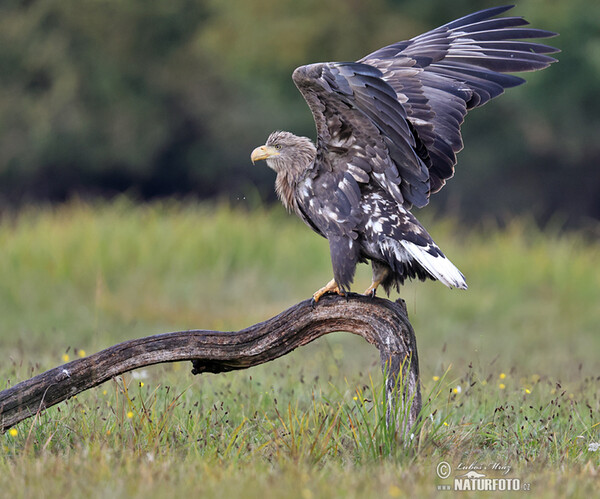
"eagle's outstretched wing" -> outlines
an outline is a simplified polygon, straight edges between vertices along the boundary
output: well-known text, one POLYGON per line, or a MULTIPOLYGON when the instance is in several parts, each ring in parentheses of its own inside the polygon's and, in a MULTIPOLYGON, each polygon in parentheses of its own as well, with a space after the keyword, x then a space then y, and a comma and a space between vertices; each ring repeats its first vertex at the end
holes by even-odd
MULTIPOLYGON (((520 17, 492 18, 514 7, 504 6, 480 11, 454 21, 407 41, 398 42, 373 52, 359 61, 377 67, 383 74, 382 78, 393 87, 407 114, 408 119, 414 126, 429 155, 430 191, 434 193, 441 189, 448 178, 452 177, 457 154, 462 148, 460 127, 468 110, 483 105, 491 99, 503 93, 504 89, 524 83, 522 78, 504 73, 540 70, 557 60, 545 54, 559 52, 556 48, 523 40, 556 36, 553 32, 523 27, 529 23, 520 17)), ((420 206, 422 200, 415 200, 414 204, 420 206)))
POLYGON ((511 40, 554 36, 553 32, 519 27, 528 23, 519 17, 489 19, 512 7, 498 7, 471 14, 407 41, 399 42, 376 51, 355 63, 322 63, 299 67, 294 72, 293 79, 312 111, 317 127, 317 158, 312 175, 319 175, 333 191, 323 192, 320 209, 311 214, 311 220, 323 216, 320 230, 327 232, 327 227, 340 231, 334 222, 346 222, 346 232, 351 231, 359 184, 371 182, 380 186, 404 207, 427 205, 430 194, 438 191, 453 174, 457 153, 462 147, 460 128, 467 110, 481 105, 510 87, 524 82, 521 78, 502 73, 542 69, 556 60, 544 54, 558 52, 554 48, 531 42, 511 40))

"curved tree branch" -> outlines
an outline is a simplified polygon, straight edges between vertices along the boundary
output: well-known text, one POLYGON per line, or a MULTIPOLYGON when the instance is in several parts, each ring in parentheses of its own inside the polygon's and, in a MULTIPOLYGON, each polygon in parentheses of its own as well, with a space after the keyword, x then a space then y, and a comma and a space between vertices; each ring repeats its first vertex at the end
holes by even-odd
POLYGON ((217 373, 252 367, 278 358, 328 333, 339 331, 345 331, 359 335, 378 348, 386 379, 386 393, 388 404, 388 425, 393 414, 408 414, 402 424, 402 434, 406 435, 417 421, 421 405, 417 348, 413 330, 408 319, 404 303, 352 294, 346 298, 330 295, 324 296, 314 308, 309 300, 301 302, 270 319, 237 332, 224 332, 205 330, 194 330, 161 334, 123 342, 82 359, 78 359, 45 372, 0 392, 0 433, 22 421, 85 390, 89 389, 128 371, 159 363, 191 360, 193 364, 193 375, 206 372, 217 373), (401 400, 395 401, 395 393, 401 393, 401 400), (399 379, 402 387, 399 391, 395 390, 399 379), (400 403, 399 411, 394 411, 396 402, 400 403))

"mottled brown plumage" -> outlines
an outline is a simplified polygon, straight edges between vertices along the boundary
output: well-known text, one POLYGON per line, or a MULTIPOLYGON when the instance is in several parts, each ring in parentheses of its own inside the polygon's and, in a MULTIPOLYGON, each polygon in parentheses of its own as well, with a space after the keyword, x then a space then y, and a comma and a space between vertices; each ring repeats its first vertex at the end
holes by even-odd
POLYGON ((283 204, 329 241, 334 279, 315 294, 316 301, 325 291, 343 292, 349 289, 357 262, 371 260, 373 268, 373 283, 366 292, 373 294, 381 283, 387 291, 402 284, 406 278, 435 279, 450 287, 467 288, 463 275, 443 254, 427 232, 408 210, 414 205, 420 207, 426 205, 431 194, 437 192, 454 173, 456 154, 462 147, 460 127, 468 110, 482 105, 508 88, 521 84, 524 80, 508 73, 543 69, 556 60, 547 55, 558 50, 533 42, 513 40, 554 36, 552 32, 522 27, 528 23, 519 17, 493 18, 512 7, 498 7, 474 13, 407 41, 399 42, 376 51, 355 63, 321 63, 298 67, 293 74, 293 79, 314 115, 318 137, 316 147, 309 139, 286 132, 272 132, 265 145, 253 150, 252 161, 264 159, 277 174, 276 191, 283 204))

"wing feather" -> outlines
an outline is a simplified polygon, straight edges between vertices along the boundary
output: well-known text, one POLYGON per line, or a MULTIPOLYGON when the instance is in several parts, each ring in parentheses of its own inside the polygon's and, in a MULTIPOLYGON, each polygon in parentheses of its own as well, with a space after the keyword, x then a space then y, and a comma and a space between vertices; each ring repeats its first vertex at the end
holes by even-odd
POLYGON ((504 92, 506 88, 517 86, 525 81, 520 77, 504 73, 539 70, 556 61, 550 54, 558 52, 556 48, 524 40, 556 36, 554 32, 526 27, 529 23, 521 17, 492 18, 509 10, 513 6, 501 6, 470 14, 407 41, 398 42, 373 52, 359 61, 374 66, 382 72, 382 78, 390 84, 407 113, 407 118, 414 126, 429 155, 430 193, 437 192, 454 173, 456 155, 463 147, 460 127, 468 110, 478 107, 504 92))

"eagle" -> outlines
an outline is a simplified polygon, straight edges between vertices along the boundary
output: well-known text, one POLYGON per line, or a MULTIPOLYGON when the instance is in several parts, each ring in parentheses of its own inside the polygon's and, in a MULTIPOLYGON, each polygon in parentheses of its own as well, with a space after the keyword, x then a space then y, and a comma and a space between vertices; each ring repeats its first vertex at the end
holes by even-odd
POLYGON ((364 294, 374 296, 380 284, 387 293, 403 284, 406 279, 437 280, 451 288, 467 289, 464 276, 443 253, 409 209, 427 205, 431 194, 438 192, 453 175, 457 154, 463 147, 460 127, 468 111, 482 105, 525 80, 510 73, 543 69, 557 60, 548 55, 560 50, 528 40, 556 36, 553 32, 525 27, 529 23, 521 17, 496 17, 514 6, 501 6, 473 13, 406 41, 401 41, 375 51, 356 62, 330 62, 310 64, 296 68, 291 77, 309 106, 316 124, 317 142, 285 131, 274 131, 263 145, 251 151, 252 163, 262 159, 276 173, 275 190, 283 205, 329 242, 333 279, 313 295, 314 304, 327 292, 343 295, 349 292, 357 264, 371 260, 373 281, 364 294))

